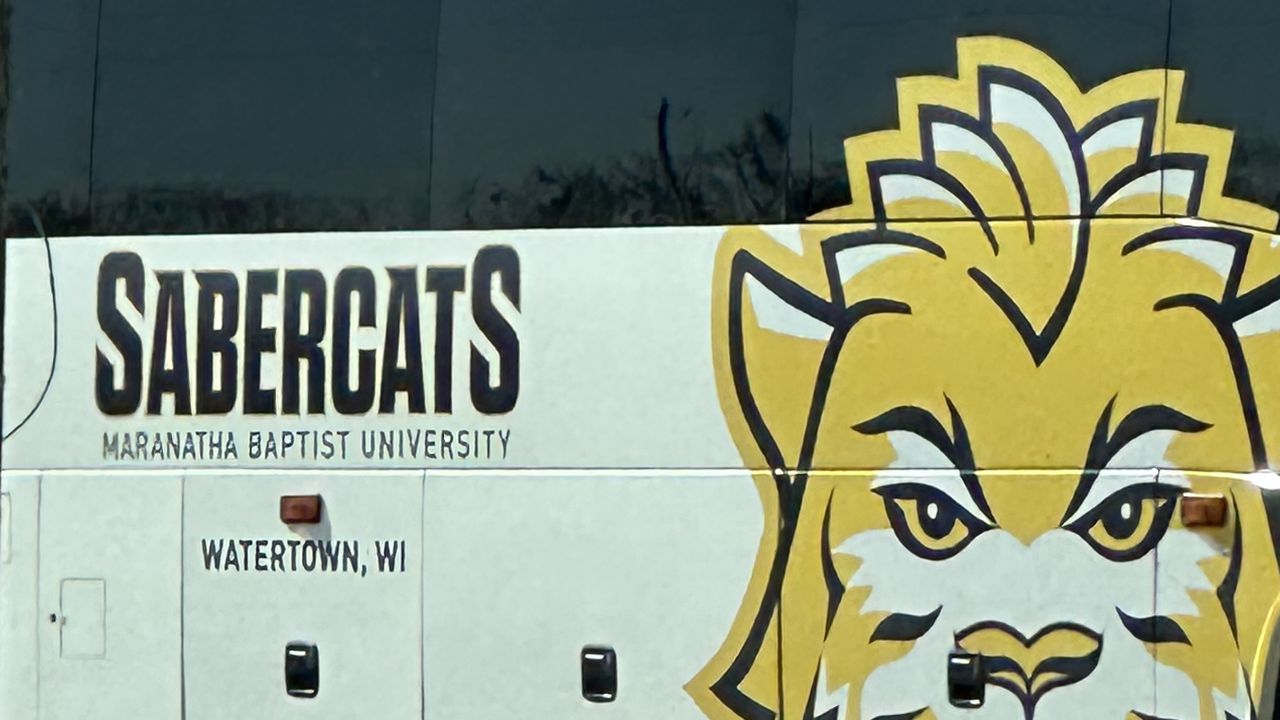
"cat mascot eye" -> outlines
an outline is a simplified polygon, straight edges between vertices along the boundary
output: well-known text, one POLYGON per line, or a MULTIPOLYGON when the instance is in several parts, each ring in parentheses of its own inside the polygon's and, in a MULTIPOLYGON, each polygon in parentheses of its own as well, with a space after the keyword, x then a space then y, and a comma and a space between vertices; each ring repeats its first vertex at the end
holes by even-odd
POLYGON ((904 483, 879 487, 874 491, 883 498, 890 523, 899 541, 914 554, 925 559, 940 560, 954 556, 978 535, 991 527, 980 520, 939 489, 920 483, 904 483))

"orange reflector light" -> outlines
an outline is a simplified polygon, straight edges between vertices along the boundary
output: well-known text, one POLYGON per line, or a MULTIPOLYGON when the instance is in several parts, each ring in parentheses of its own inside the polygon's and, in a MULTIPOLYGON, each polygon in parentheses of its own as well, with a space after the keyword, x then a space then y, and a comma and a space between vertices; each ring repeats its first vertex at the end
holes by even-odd
POLYGON ((299 495, 295 496, 280 496, 280 520, 287 524, 315 524, 320 522, 322 504, 320 495, 299 495))
POLYGON ((1227 512, 1227 501, 1223 495, 1193 494, 1184 494, 1181 499, 1181 516, 1184 526, 1191 527, 1221 527, 1225 525, 1227 512))

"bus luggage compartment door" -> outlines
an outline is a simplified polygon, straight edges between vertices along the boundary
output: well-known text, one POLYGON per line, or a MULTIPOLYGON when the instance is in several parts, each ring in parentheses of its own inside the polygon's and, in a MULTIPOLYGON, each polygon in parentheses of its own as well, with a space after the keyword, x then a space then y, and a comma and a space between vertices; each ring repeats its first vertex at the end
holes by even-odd
POLYGON ((79 720, 87 716, 166 720, 180 715, 180 586, 181 478, 176 475, 97 473, 91 476, 72 473, 46 473, 41 476, 39 520, 39 603, 40 645, 39 716, 41 720, 79 720))
POLYGON ((764 522, 759 495, 749 473, 636 471, 494 472, 428 472, 425 487, 425 717, 429 720, 466 720, 502 717, 574 719, 634 718, 703 719, 694 699, 708 693, 693 680, 721 647, 746 592, 764 522))
POLYGON ((1277 499, 1268 474, 1237 474, 1160 469, 1159 478, 1166 495, 1180 493, 1163 537, 1155 550, 1157 565, 1155 607, 1151 619, 1136 628, 1156 659, 1155 675, 1159 717, 1200 717, 1275 718, 1273 648, 1277 597, 1272 522, 1277 499))
POLYGON ((369 472, 359 473, 258 473, 189 475, 186 481, 184 544, 184 654, 187 720, 282 720, 296 717, 311 720, 348 720, 359 716, 393 720, 421 718, 421 525, 422 475, 416 472, 369 472), (321 498, 318 522, 284 522, 307 517, 307 495, 321 498))
POLYGON ((1196 717, 1200 714, 1167 713, 1157 702, 1153 656, 1144 643, 1155 603, 1156 542, 1164 520, 1153 470, 1109 469, 1095 473, 1049 470, 987 470, 976 472, 898 469, 810 475, 798 517, 781 604, 784 673, 797 667, 814 670, 784 674, 783 694, 791 703, 812 703, 811 717, 1083 718, 1124 717, 1196 717))

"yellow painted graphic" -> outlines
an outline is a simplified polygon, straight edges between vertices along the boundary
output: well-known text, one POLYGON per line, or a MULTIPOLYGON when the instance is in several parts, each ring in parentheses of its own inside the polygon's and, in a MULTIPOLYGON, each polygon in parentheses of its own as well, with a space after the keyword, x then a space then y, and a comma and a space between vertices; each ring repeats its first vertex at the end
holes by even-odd
POLYGON ((898 81, 900 127, 845 141, 852 200, 796 228, 734 228, 720 243, 714 281, 713 331, 718 392, 729 427, 746 465, 756 471, 767 527, 741 608, 720 650, 687 687, 708 718, 1250 718, 1263 705, 1280 582, 1272 529, 1280 521, 1274 468, 1280 461, 1280 255, 1272 210, 1222 196, 1231 132, 1177 121, 1183 73, 1153 69, 1124 75, 1086 92, 1050 57, 1020 42, 982 36, 958 41, 958 78, 914 77, 898 81), (948 691, 947 661, 952 652, 982 657, 983 706, 960 708, 948 691), (1185 526, 1181 514, 1189 492, 1223 497, 1229 510, 1222 527, 1185 526))

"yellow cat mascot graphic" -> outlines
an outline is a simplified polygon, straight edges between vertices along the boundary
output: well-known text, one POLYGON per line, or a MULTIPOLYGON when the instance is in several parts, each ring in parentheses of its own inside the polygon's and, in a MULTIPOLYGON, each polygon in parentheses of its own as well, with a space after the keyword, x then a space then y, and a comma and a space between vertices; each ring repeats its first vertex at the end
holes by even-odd
POLYGON ((845 145, 853 201, 794 227, 730 229, 719 247, 714 284, 713 328, 718 391, 731 433, 756 480, 768 521, 750 584, 727 639, 687 688, 708 718, 901 719, 917 718, 1226 719, 1256 718, 1272 701, 1279 508, 1273 467, 1280 459, 1280 253, 1274 212, 1222 196, 1231 132, 1176 121, 1184 75, 1166 70, 1136 71, 1084 92, 1049 56, 1016 41, 983 37, 958 41, 958 78, 912 77, 898 83, 900 128, 849 139, 845 145), (963 708, 948 691, 947 662, 953 652, 981 660, 982 706, 963 708), (1183 521, 1191 497, 1227 508, 1223 522, 1204 525, 1183 521))

